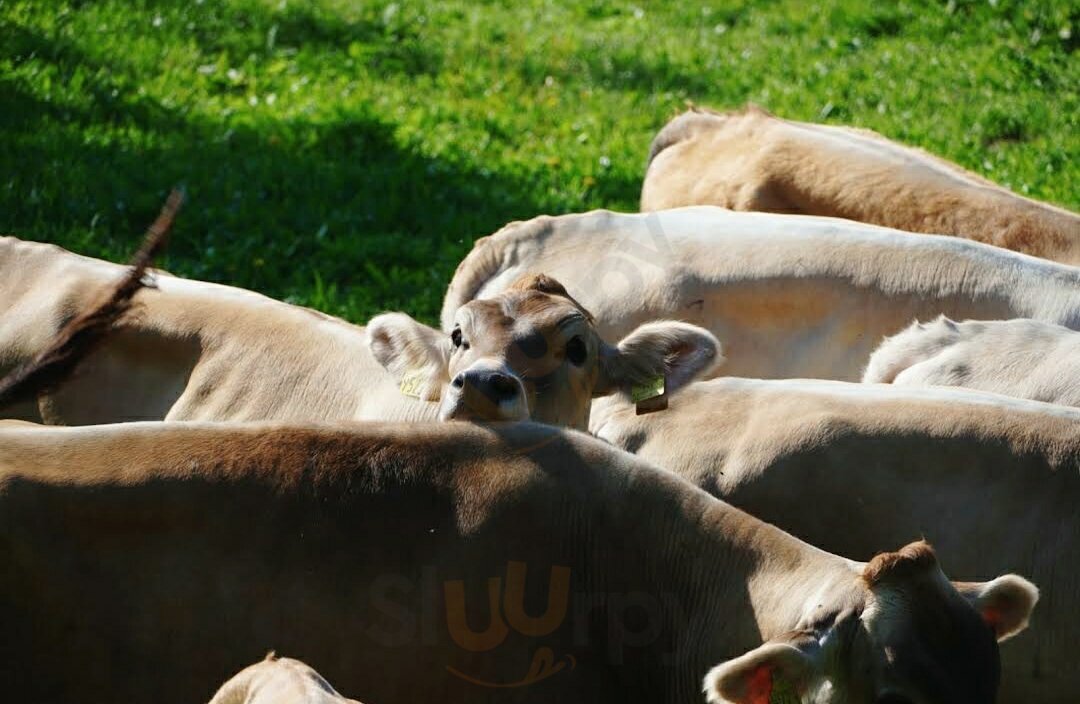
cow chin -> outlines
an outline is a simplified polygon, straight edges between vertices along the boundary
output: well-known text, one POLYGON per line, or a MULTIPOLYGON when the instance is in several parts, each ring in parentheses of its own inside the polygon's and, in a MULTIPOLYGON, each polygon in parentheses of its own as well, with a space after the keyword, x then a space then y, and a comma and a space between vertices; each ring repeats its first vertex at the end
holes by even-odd
POLYGON ((475 399, 466 399, 465 395, 452 389, 449 393, 445 393, 439 408, 438 417, 440 421, 456 420, 478 422, 511 422, 529 420, 529 412, 525 399, 520 396, 510 401, 493 402, 485 398, 475 399))

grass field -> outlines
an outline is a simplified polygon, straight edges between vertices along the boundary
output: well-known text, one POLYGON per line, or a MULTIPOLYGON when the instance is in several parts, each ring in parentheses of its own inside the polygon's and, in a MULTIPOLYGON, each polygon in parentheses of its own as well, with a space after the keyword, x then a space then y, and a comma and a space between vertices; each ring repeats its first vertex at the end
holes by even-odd
POLYGON ((1032 197, 1080 209, 1080 7, 1073 1, 718 0, 714 2, 536 2, 281 0, 105 0, 78 2, 0 0, 0 233, 57 243, 80 253, 120 260, 131 251, 173 183, 185 184, 189 197, 164 266, 179 274, 252 288, 361 322, 382 309, 400 309, 434 321, 448 279, 473 240, 514 219, 595 208, 635 209, 645 157, 652 134, 689 101, 722 109, 754 101, 785 117, 860 125, 931 150, 1032 197))

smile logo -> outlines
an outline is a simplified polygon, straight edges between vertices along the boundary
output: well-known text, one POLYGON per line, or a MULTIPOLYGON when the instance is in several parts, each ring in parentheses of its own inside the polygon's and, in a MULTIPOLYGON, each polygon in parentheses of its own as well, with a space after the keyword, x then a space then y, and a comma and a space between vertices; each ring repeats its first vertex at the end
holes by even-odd
POLYGON ((571 672, 577 664, 573 656, 568 654, 559 662, 555 662, 553 651, 546 647, 541 647, 535 653, 526 676, 520 681, 505 683, 499 683, 491 682, 472 677, 450 666, 446 666, 448 671, 461 679, 480 686, 492 688, 513 688, 531 685, 553 676, 562 670, 569 664, 571 672))
MULTIPOLYGON (((555 631, 565 620, 569 604, 570 571, 569 567, 553 566, 550 573, 547 607, 541 616, 530 616, 524 610, 526 566, 520 562, 509 562, 507 567, 504 593, 502 578, 496 577, 487 579, 488 604, 491 616, 486 629, 479 632, 472 630, 466 621, 465 582, 458 580, 446 582, 444 586, 448 630, 455 643, 463 649, 472 652, 485 652, 499 647, 509 635, 511 630, 528 637, 544 637, 555 631)), ((449 672, 459 678, 480 686, 495 688, 510 688, 527 686, 544 680, 566 669, 573 670, 577 662, 570 654, 558 659, 549 647, 540 647, 535 652, 522 680, 507 682, 491 682, 467 674, 451 666, 446 666, 449 672)))

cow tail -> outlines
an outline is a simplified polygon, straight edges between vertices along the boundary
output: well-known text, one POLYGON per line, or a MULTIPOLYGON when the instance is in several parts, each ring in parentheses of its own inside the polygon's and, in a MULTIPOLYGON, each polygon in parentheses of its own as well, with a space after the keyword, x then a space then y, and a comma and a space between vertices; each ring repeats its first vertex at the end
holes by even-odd
POLYGON ((73 319, 59 331, 52 343, 37 355, 12 371, 0 381, 0 406, 12 404, 53 390, 69 378, 81 362, 105 337, 131 307, 134 295, 147 284, 145 277, 147 268, 165 247, 170 229, 184 200, 183 192, 179 189, 173 189, 158 216, 148 229, 142 245, 130 261, 128 273, 115 285, 101 296, 100 302, 73 319))

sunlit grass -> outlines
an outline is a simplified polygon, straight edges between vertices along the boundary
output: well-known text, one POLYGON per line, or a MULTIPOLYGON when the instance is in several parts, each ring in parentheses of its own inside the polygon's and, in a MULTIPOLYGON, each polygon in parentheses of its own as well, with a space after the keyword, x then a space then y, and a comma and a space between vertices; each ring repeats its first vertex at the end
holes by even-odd
POLYGON ((475 239, 514 219, 601 207, 635 210, 647 147, 654 132, 689 101, 721 108, 754 101, 786 117, 865 126, 942 155, 1025 194, 1080 208, 1080 63, 1075 54, 1080 13, 1071 2, 980 2, 730 1, 702 4, 663 2, 354 2, 343 0, 0 2, 0 232, 58 243, 81 253, 116 259, 126 256, 173 183, 184 183, 191 199, 179 222, 166 266, 177 273, 249 287, 362 322, 380 309, 403 309, 432 321, 453 268, 475 239))

